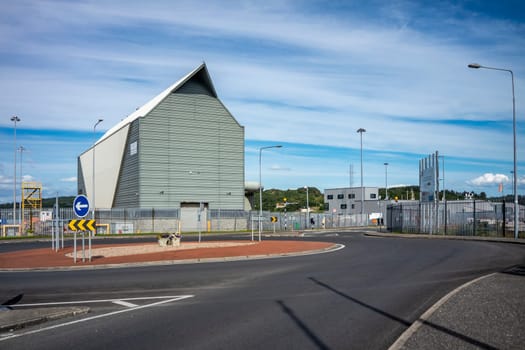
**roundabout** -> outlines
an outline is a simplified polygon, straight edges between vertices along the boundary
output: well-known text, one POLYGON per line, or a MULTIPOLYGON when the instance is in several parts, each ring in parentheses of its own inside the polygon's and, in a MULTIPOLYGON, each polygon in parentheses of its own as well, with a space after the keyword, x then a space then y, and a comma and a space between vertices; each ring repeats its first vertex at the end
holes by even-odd
POLYGON ((7 271, 93 268, 137 266, 146 265, 163 265, 187 263, 210 262, 290 256, 322 253, 342 249, 343 245, 327 242, 286 240, 274 241, 268 240, 260 242, 246 241, 183 242, 178 246, 161 247, 156 243, 98 244, 93 244, 91 251, 91 262, 88 256, 88 248, 83 252, 77 248, 75 264, 73 250, 70 246, 56 252, 47 248, 28 249, 4 253, 0 254, 0 270, 7 271))

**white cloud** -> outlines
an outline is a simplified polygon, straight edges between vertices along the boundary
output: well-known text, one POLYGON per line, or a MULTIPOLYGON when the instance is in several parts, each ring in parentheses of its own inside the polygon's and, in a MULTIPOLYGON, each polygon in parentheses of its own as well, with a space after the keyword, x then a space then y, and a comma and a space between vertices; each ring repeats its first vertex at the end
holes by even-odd
POLYGON ((76 183, 77 181, 77 177, 71 177, 67 178, 63 178, 59 181, 66 182, 71 182, 76 183))
POLYGON ((496 184, 504 183, 508 183, 510 178, 506 175, 502 174, 500 174, 487 173, 483 175, 469 181, 467 182, 470 184, 476 186, 488 186, 496 184))
POLYGON ((278 164, 273 164, 270 168, 270 170, 275 171, 291 171, 291 168, 287 167, 284 167, 278 164))
MULTIPOLYGON (((283 143, 342 147, 349 150, 344 156, 323 155, 315 148, 305 156, 282 161, 286 152, 279 152, 277 160, 265 153, 266 164, 281 163, 288 167, 270 173, 277 174, 284 188, 294 187, 293 181, 312 184, 306 177, 315 175, 315 183, 349 183, 343 179, 349 163, 357 163, 353 153, 359 146, 358 127, 367 129, 362 139, 365 152, 366 184, 381 183, 383 161, 390 161, 389 177, 393 183, 417 183, 417 161, 396 170, 396 154, 425 155, 437 150, 447 157, 447 185, 489 183, 494 181, 483 176, 467 181, 487 171, 505 173, 509 167, 511 144, 510 78, 506 73, 483 70, 470 70, 465 66, 471 62, 514 69, 516 80, 516 106, 525 105, 523 90, 525 39, 523 23, 472 12, 463 3, 452 6, 448 3, 428 5, 403 1, 374 1, 371 5, 340 2, 328 5, 307 1, 264 1, 205 2, 197 17, 193 1, 155 1, 151 3, 117 0, 103 6, 90 0, 72 2, 20 0, 6 3, 0 14, 0 98, 0 115, 21 115, 20 128, 90 131, 96 118, 102 116, 105 121, 97 130, 108 129, 203 61, 207 63, 220 99, 244 127, 246 139, 283 143), (380 166, 369 165, 371 152, 383 152, 375 161, 380 166), (461 170, 453 170, 450 158, 456 158, 461 170), (34 92, 28 104, 28 91, 34 92)), ((45 137, 35 140, 34 166, 30 172, 53 192, 69 186, 74 193, 75 158, 93 141, 90 135, 76 141, 53 139, 54 148, 45 137), (37 156, 37 149, 46 149, 45 155, 37 156)), ((257 178, 257 151, 246 150, 246 177, 257 178)), ((8 175, 12 166, 2 143, 0 149, 0 174, 8 175)), ((12 128, 8 118, 0 118, 0 127, 12 128)), ((10 198, 8 180, 1 198, 10 198)), ((31 146, 21 133, 19 138, 24 146, 31 146)), ((518 150, 524 149, 523 138, 518 138, 518 150)), ((522 173, 522 157, 518 162, 518 173, 522 173)), ((519 124, 518 135, 524 132, 519 124)))

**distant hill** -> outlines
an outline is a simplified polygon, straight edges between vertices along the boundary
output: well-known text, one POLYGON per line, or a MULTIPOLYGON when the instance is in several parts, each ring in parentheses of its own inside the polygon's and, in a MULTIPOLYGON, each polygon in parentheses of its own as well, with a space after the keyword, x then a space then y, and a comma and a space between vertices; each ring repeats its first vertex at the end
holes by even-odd
MULTIPOLYGON (((66 207, 72 207, 73 203, 74 200, 76 196, 65 196, 63 197, 58 197, 59 207, 63 208, 66 207)), ((42 201, 42 207, 45 208, 51 208, 55 205, 56 199, 57 198, 43 198, 42 201)), ((13 206, 12 202, 8 203, 0 204, 0 208, 12 208, 13 206)))
MULTIPOLYGON (((302 187, 301 188, 284 190, 274 189, 263 190, 263 210, 268 211, 284 211, 284 207, 277 209, 276 207, 285 203, 285 197, 287 202, 286 209, 288 211, 299 211, 301 208, 306 209, 306 189, 302 187)), ((311 211, 324 211, 324 196, 322 192, 315 187, 308 187, 308 200, 311 211)), ((259 193, 255 193, 254 209, 259 209, 259 193)))
MULTIPOLYGON (((302 188, 284 190, 276 189, 263 190, 263 210, 268 211, 284 211, 284 207, 278 208, 279 204, 283 204, 285 197, 287 202, 286 207, 287 211, 298 211, 303 208, 306 208, 306 188, 302 188)), ((419 186, 405 186, 401 187, 388 188, 388 195, 391 200, 396 197, 400 200, 405 200, 410 199, 419 200, 419 186)), ((308 187, 309 206, 312 211, 324 211, 324 195, 317 187, 308 187)), ((513 203, 513 197, 510 193, 504 197, 492 197, 488 198, 485 192, 478 193, 473 193, 473 199, 499 201, 504 200, 509 203, 513 203)), ((465 199, 465 192, 459 192, 446 190, 445 196, 447 200, 460 200, 465 199)), ((58 197, 59 205, 61 208, 68 207, 72 207, 75 196, 58 197)), ((42 203, 43 208, 53 208, 56 198, 43 198, 42 203)), ((259 193, 255 193, 254 210, 259 210, 259 193)), ((379 188, 379 195, 381 199, 385 199, 385 188, 379 188)), ((0 208, 12 208, 13 204, 9 203, 0 204, 0 208)), ((519 204, 525 205, 525 196, 519 196, 519 204)), ((441 190, 439 198, 443 198, 443 193, 441 190)))

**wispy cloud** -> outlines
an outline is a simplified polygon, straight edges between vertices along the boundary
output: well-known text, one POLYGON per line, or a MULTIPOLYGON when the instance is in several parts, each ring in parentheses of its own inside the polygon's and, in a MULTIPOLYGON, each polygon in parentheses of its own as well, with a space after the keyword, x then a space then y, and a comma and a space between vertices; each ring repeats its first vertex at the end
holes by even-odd
MULTIPOLYGON (((525 22, 515 14, 523 11, 523 5, 487 4, 480 6, 474 2, 424 2, 410 1, 330 2, 313 0, 205 2, 197 10, 193 1, 152 1, 147 3, 118 0, 102 5, 95 1, 21 0, 3 4, 0 13, 0 115, 7 116, 0 120, 0 175, 9 180, 12 170, 10 115, 17 114, 21 117, 19 143, 33 150, 24 173, 44 182, 48 191, 75 192, 75 182, 60 181, 76 175, 76 157, 93 142, 92 123, 101 116, 105 119, 99 130, 108 129, 203 61, 207 63, 220 98, 246 130, 246 179, 257 179, 257 146, 264 143, 285 143, 287 150, 278 154, 278 158, 265 154, 266 164, 285 164, 286 172, 269 172, 265 179, 285 188, 308 184, 333 187, 351 182, 348 166, 359 162, 360 139, 355 131, 361 127, 367 130, 363 137, 366 185, 384 184, 383 162, 389 160, 391 183, 417 183, 417 160, 438 149, 446 158, 446 184, 469 190, 483 174, 507 174, 512 167, 512 115, 510 79, 506 73, 483 70, 470 70, 465 66, 471 62, 514 69, 516 81, 516 104, 518 108, 518 136, 525 133, 520 110, 525 104, 525 67, 525 22)), ((518 174, 524 173, 523 156, 519 152, 518 174)), ((525 149, 524 138, 518 137, 518 150, 525 149)), ((0 201, 9 199, 9 191, 0 192, 0 201)))

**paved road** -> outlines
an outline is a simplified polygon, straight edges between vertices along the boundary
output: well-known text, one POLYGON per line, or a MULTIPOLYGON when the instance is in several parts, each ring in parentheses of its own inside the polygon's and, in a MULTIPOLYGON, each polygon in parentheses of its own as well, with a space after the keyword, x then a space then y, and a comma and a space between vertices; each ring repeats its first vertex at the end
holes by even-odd
POLYGON ((71 347, 86 349, 117 348, 238 349, 386 349, 426 310, 451 290, 477 277, 525 262, 525 246, 519 245, 477 242, 418 240, 366 237, 358 233, 341 235, 316 238, 344 244, 346 248, 333 253, 309 256, 252 261, 97 270, 48 272, 0 273, 0 302, 23 294, 19 304, 27 304, 74 301, 79 306, 90 305, 90 314, 50 322, 15 332, 22 336, 0 341, 0 348, 19 349, 51 349, 71 347), (37 333, 25 334, 43 328, 47 328, 37 333))

